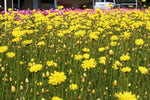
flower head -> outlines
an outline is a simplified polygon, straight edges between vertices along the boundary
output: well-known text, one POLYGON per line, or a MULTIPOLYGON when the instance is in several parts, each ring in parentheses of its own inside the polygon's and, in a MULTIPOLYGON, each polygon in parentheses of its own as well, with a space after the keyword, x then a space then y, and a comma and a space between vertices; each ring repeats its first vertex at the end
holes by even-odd
POLYGON ((87 59, 91 56, 87 53, 86 53, 82 56, 86 59, 87 59))
POLYGON ((131 70, 131 68, 129 67, 124 67, 126 68, 122 68, 121 71, 124 73, 132 71, 131 70))
POLYGON ((124 93, 121 92, 116 94, 117 98, 119 98, 119 100, 137 100, 136 95, 134 94, 131 93, 133 92, 122 92, 124 93))
POLYGON ((141 73, 143 74, 147 74, 148 73, 148 69, 146 67, 140 66, 138 68, 141 73))
POLYGON ((105 66, 106 62, 106 58, 107 57, 103 56, 99 58, 99 63, 104 64, 105 66))
POLYGON ((73 59, 78 60, 82 60, 83 58, 83 56, 79 54, 74 56, 76 57, 73 59))
POLYGON ((144 43, 143 39, 136 39, 135 42, 136 45, 143 45, 144 43))
POLYGON ((60 72, 54 71, 54 73, 51 73, 50 77, 49 78, 49 82, 48 83, 52 85, 57 85, 63 83, 61 82, 65 82, 66 78, 66 76, 64 72, 60 72))
POLYGON ((125 55, 123 54, 120 58, 121 61, 125 61, 130 60, 130 57, 128 53, 125 55))
POLYGON ((88 48, 83 48, 82 51, 85 52, 89 52, 91 50, 88 48))
POLYGON ((92 58, 88 60, 84 60, 81 65, 85 70, 87 68, 88 69, 96 67, 97 64, 94 58, 92 58))
POLYGON ((45 42, 44 41, 40 41, 39 43, 38 41, 38 46, 44 46, 45 44, 45 42))
POLYGON ((36 65, 32 65, 29 70, 31 71, 29 72, 37 72, 41 70, 43 66, 40 64, 34 64, 36 65))
POLYGON ((3 53, 7 51, 8 49, 8 47, 6 46, 0 46, 0 53, 3 53))
POLYGON ((112 36, 111 36, 110 40, 115 41, 113 40, 118 40, 119 39, 118 36, 114 35, 112 36))
POLYGON ((49 67, 54 65, 54 61, 52 59, 51 61, 47 61, 46 63, 48 67, 49 65, 49 67))
POLYGON ((16 54, 12 52, 8 52, 6 55, 10 58, 13 58, 15 55, 16 54))
POLYGON ((78 88, 79 87, 75 84, 70 84, 69 86, 70 90, 77 90, 78 88))
POLYGON ((21 43, 24 45, 28 45, 32 43, 32 40, 26 40, 21 43))
POLYGON ((52 100, 64 100, 59 97, 55 96, 54 96, 53 98, 52 96, 52 100))

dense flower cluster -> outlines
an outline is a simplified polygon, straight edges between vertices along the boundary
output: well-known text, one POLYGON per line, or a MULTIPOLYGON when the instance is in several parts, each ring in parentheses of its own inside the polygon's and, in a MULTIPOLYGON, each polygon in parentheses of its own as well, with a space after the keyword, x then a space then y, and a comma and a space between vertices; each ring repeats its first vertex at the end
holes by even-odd
POLYGON ((6 14, 0 14, 0 92, 0 100, 8 100, 10 99, 15 100, 19 99, 24 100, 88 100, 113 100, 117 99, 122 100, 150 100, 150 92, 149 94, 150 84, 149 78, 150 60, 150 9, 112 9, 107 10, 95 9, 97 10, 89 9, 64 9, 62 5, 55 10, 54 9, 46 10, 21 10, 13 11, 10 8, 6 14), (129 90, 135 93, 127 92, 128 90, 129 90), (119 93, 117 91, 125 91, 119 93))

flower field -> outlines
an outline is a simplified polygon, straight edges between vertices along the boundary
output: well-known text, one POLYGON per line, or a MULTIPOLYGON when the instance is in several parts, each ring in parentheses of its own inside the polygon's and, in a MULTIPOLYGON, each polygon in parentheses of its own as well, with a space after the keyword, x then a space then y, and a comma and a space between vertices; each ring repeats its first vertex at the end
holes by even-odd
POLYGON ((75 10, 67 9, 59 9, 55 10, 30 10, 14 11, 0 15, 0 92, 0 100, 119 100, 150 100, 150 77, 149 73, 150 67, 150 9, 140 10, 131 9, 93 10, 88 9, 84 10, 77 9, 75 10))

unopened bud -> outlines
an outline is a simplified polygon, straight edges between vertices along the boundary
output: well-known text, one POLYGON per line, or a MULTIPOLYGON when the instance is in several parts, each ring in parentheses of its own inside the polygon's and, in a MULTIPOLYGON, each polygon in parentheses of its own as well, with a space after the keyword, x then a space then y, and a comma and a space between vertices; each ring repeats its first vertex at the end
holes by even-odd
POLYGON ((15 86, 12 86, 11 88, 11 92, 13 92, 13 94, 16 90, 15 86))

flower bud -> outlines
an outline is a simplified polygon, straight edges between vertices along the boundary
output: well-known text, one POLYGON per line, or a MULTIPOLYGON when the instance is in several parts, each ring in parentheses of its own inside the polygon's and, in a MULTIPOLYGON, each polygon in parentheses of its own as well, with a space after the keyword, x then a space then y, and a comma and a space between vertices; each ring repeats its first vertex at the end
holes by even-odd
POLYGON ((117 86, 117 80, 114 80, 113 85, 116 86, 117 86))
POLYGON ((114 54, 113 50, 109 50, 109 54, 112 55, 114 54))
POLYGON ((1 71, 4 72, 5 70, 5 68, 3 67, 1 67, 1 71))
POLYGON ((13 94, 16 90, 15 86, 12 86, 11 88, 11 92, 13 92, 13 94))

